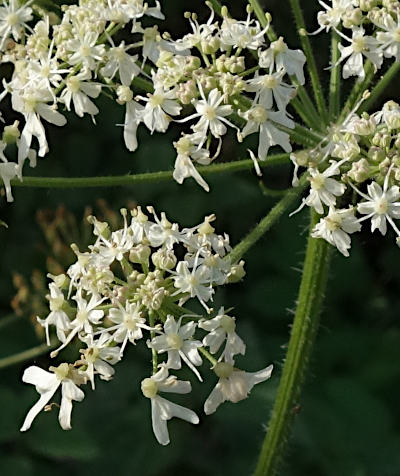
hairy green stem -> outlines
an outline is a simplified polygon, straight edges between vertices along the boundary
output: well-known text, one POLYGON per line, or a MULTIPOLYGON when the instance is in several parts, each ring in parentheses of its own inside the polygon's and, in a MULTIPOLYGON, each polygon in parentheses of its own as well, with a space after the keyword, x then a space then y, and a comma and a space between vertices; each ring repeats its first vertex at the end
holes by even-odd
POLYGON ((339 43, 339 36, 336 31, 332 30, 331 37, 331 62, 332 66, 330 78, 329 103, 329 118, 333 123, 338 116, 340 112, 340 86, 341 68, 340 64, 337 64, 340 56, 340 52, 338 47, 339 43))
POLYGON ((7 367, 33 359, 48 352, 57 346, 53 343, 49 346, 45 343, 25 351, 9 356, 0 359, 0 369, 7 368, 7 367))
MULTIPOLYGON (((248 0, 248 2, 253 9, 254 13, 256 16, 262 27, 262 28, 266 28, 268 24, 268 22, 263 9, 259 3, 258 0, 248 0)), ((267 32, 268 38, 269 36, 270 41, 274 41, 278 38, 277 37, 271 26, 270 26, 267 32), (270 37, 268 34, 269 30, 271 35, 270 37)))
POLYGON ((287 133, 294 142, 307 148, 310 147, 315 146, 321 142, 324 138, 324 137, 303 126, 296 124, 294 128, 289 128, 278 123, 274 123, 277 128, 282 131, 287 133))
MULTIPOLYGON (((172 180, 173 176, 173 171, 160 171, 147 173, 117 176, 89 177, 75 177, 71 178, 61 177, 24 177, 22 182, 17 179, 13 179, 10 183, 14 186, 25 187, 53 188, 73 188, 96 187, 126 186, 139 184, 172 180)), ((204 176, 211 175, 223 172, 235 172, 252 169, 255 165, 251 159, 245 159, 243 160, 202 166, 198 167, 198 171, 204 176)), ((265 167, 289 164, 289 154, 282 153, 269 156, 265 161, 258 162, 261 168, 265 167)))
POLYGON ((320 114, 322 121, 326 123, 328 119, 327 115, 327 111, 322 88, 318 73, 317 67, 309 38, 306 33, 305 23, 299 0, 290 0, 290 2, 299 34, 302 46, 307 59, 307 66, 310 76, 318 111, 320 114))
POLYGON ((358 111, 360 113, 365 111, 369 111, 385 90, 389 83, 399 74, 400 70, 400 63, 395 61, 392 65, 382 77, 372 90, 369 98, 362 103, 358 111))
MULTIPOLYGON (((302 383, 306 372, 318 328, 319 316, 323 302, 323 298, 326 286, 329 265, 330 245, 322 239, 315 239, 309 236, 296 310, 287 352, 281 378, 267 432, 262 447, 254 476, 272 476, 278 474, 279 464, 282 458, 291 430, 294 420, 302 383)), ((311 211, 311 230, 320 218, 315 211, 311 211)))
MULTIPOLYGON (((297 79, 293 76, 291 76, 291 81, 297 88, 298 99, 294 98, 291 102, 291 104, 299 115, 308 126, 318 130, 321 128, 321 122, 318 114, 305 88, 298 83, 297 79)), ((268 24, 268 22, 265 13, 257 0, 248 0, 248 2, 252 7, 257 18, 263 28, 265 28, 268 24)), ((277 36, 272 26, 270 25, 266 33, 270 41, 272 42, 277 40, 277 36)))
POLYGON ((303 86, 299 84, 296 78, 291 77, 292 82, 297 88, 297 97, 291 100, 290 103, 303 120, 310 128, 321 131, 324 129, 324 124, 321 122, 320 117, 311 100, 306 90, 303 86))
POLYGON ((286 194, 270 211, 248 235, 238 244, 234 248, 227 256, 233 263, 240 260, 247 251, 262 237, 281 216, 296 200, 301 194, 305 187, 307 180, 306 174, 301 177, 299 187, 297 187, 289 190, 286 194))

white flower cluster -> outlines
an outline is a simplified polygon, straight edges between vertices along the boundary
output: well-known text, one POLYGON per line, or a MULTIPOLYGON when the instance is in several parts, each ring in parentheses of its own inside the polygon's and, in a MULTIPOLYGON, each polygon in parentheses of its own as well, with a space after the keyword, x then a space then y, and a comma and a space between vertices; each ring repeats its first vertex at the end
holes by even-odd
POLYGON ((379 69, 382 65, 384 58, 393 58, 395 62, 400 62, 400 5, 398 0, 330 0, 324 1, 318 0, 324 9, 318 13, 317 17, 320 27, 314 34, 318 33, 323 30, 328 31, 334 29, 343 41, 339 43, 340 57, 337 64, 343 63, 343 79, 352 76, 357 76, 362 80, 365 76, 364 61, 369 60, 374 66, 375 70, 379 69))
MULTIPOLYGON (((352 112, 340 126, 333 126, 331 133, 319 146, 311 150, 294 153, 290 156, 296 168, 307 167, 308 180, 311 186, 308 196, 304 199, 300 208, 306 205, 314 208, 317 213, 323 216, 312 232, 313 237, 322 238, 338 248, 343 255, 348 256, 351 245, 350 234, 361 230, 361 223, 367 220, 371 220, 371 232, 377 229, 385 236, 388 223, 396 234, 396 243, 400 246, 400 232, 395 220, 400 219, 400 105, 391 100, 384 104, 381 110, 371 115, 364 113, 360 116, 352 112), (364 216, 358 219, 356 212, 364 216)), ((294 183, 298 182, 295 175, 294 183)))
POLYGON ((80 386, 89 382, 94 390, 96 376, 103 380, 110 380, 114 374, 113 366, 122 359, 128 344, 136 344, 147 336, 147 347, 151 350, 154 374, 143 380, 141 386, 144 396, 151 400, 153 430, 158 441, 164 445, 169 443, 167 421, 175 416, 195 424, 200 422, 196 413, 161 397, 158 392, 187 393, 191 391, 191 382, 178 380, 170 371, 181 369, 183 363, 202 381, 198 368, 203 363, 200 353, 207 358, 219 380, 204 405, 205 414, 211 414, 224 401, 238 402, 246 397, 254 385, 269 378, 272 371, 272 365, 256 373, 247 373, 235 367, 235 355, 245 354, 245 345, 236 332, 235 319, 222 308, 212 317, 213 310, 206 304, 212 301, 216 286, 240 280, 244 275, 243 262, 231 263, 229 256, 229 237, 216 234, 211 224, 215 217, 210 215, 198 226, 182 229, 175 223, 170 223, 163 212, 160 219, 151 207, 147 208, 153 220, 138 207, 131 212, 132 218, 128 225, 126 209, 121 210, 124 221, 123 229, 111 232, 108 224, 89 216, 97 239, 88 252, 81 252, 73 245, 77 260, 64 275, 51 276, 49 302, 50 312, 46 318, 37 320, 44 328, 50 345, 49 327, 54 326, 61 345, 50 354, 52 358, 72 342, 80 343, 80 358, 73 364, 63 363, 46 371, 33 365, 24 371, 23 381, 36 386, 41 398, 29 411, 20 431, 28 430, 40 410, 51 408, 50 402, 60 385, 62 393, 59 420, 63 429, 71 429, 72 401, 81 401, 85 396, 80 386), (187 313, 181 306, 190 298, 196 298, 207 311, 206 317, 187 313), (203 333, 200 341, 195 336, 195 331, 203 333), (219 352, 218 360, 213 356, 219 352))
POLYGON ((219 154, 222 137, 229 127, 235 130, 240 141, 250 134, 259 133, 258 157, 264 161, 271 146, 278 145, 288 152, 292 151, 289 136, 279 127, 293 128, 294 124, 286 109, 297 89, 285 79, 290 75, 303 85, 305 56, 300 50, 290 50, 282 37, 271 43, 265 37, 266 30, 253 17, 249 7, 247 20, 233 20, 224 7, 222 22, 215 21, 213 9, 207 22, 200 25, 195 14, 186 14, 193 32, 173 41, 168 33, 160 34, 157 26, 144 27, 139 20, 146 15, 162 20, 159 2, 153 8, 141 0, 80 0, 79 5, 64 6, 61 20, 41 10, 35 12, 43 17, 34 24, 32 2, 23 3, 16 0, 4 0, 0 10, 0 47, 1 61, 13 64, 13 75, 9 82, 3 80, 4 91, 0 95, 0 101, 10 94, 13 109, 21 114, 22 126, 16 121, 0 141, 0 151, 4 150, 7 144, 16 143, 18 147, 17 162, 9 162, 5 155, 1 154, 0 176, 7 188, 8 201, 12 199, 9 181, 16 177, 22 180, 22 167, 28 157, 32 166, 36 165, 35 138, 38 143, 38 155, 43 158, 49 150, 43 121, 62 127, 68 122, 62 111, 72 111, 80 117, 87 114, 93 118, 100 112, 94 101, 104 90, 113 95, 117 103, 125 107, 124 140, 127 148, 133 152, 138 146, 136 132, 141 122, 152 132, 165 132, 172 120, 179 124, 192 120, 191 130, 174 143, 177 153, 173 178, 180 183, 191 175, 206 191, 209 187, 195 168, 195 164, 209 165, 219 154), (112 36, 129 27, 133 43, 115 42, 112 36), (146 96, 138 95, 131 89, 136 77, 151 90, 146 96))

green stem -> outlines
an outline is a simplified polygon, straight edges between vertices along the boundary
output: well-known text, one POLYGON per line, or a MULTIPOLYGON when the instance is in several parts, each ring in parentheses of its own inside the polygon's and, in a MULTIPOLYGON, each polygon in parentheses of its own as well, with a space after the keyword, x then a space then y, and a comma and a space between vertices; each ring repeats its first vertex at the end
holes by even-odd
MULTIPOLYGON (((154 172, 130 175, 94 177, 75 177, 71 178, 59 177, 24 177, 22 182, 17 179, 13 179, 10 183, 14 186, 25 187, 53 188, 71 188, 94 187, 128 186, 143 183, 157 182, 171 180, 173 177, 173 171, 161 171, 159 172, 154 172)), ((251 159, 245 159, 243 160, 198 167, 198 171, 204 176, 211 175, 223 172, 235 172, 253 169, 255 165, 251 159)), ((289 154, 276 154, 268 157, 266 161, 260 162, 260 167, 265 167, 288 164, 289 162, 289 154)))
POLYGON ((134 78, 132 84, 140 89, 145 90, 143 91, 151 93, 154 91, 154 87, 152 82, 144 78, 138 76, 134 78))
POLYGON ((264 196, 273 197, 280 197, 285 196, 287 192, 291 190, 291 188, 289 189, 281 189, 283 190, 277 189, 272 189, 268 187, 260 180, 259 182, 259 186, 261 191, 264 196))
POLYGON ((368 99, 362 103, 359 109, 359 113, 370 110, 377 100, 382 94, 385 90, 388 85, 396 76, 400 71, 400 63, 395 61, 387 71, 381 78, 378 83, 374 86, 368 99))
MULTIPOLYGON (((157 352, 156 350, 152 348, 152 365, 153 375, 157 373, 158 369, 158 357, 157 352)), ((154 327, 155 323, 155 319, 154 312, 151 311, 149 314, 149 321, 150 327, 154 327)), ((155 331, 151 330, 153 331, 150 331, 151 339, 152 339, 156 336, 155 331)))
POLYGON ((320 117, 313 104, 306 90, 303 86, 299 84, 296 78, 291 77, 292 82, 297 88, 297 96, 289 102, 294 107, 296 111, 308 126, 316 130, 322 131, 324 127, 321 122, 320 117))
POLYGON ((287 133, 294 142, 300 145, 307 147, 315 146, 321 142, 325 138, 319 135, 315 132, 314 132, 309 129, 296 123, 294 128, 289 128, 280 124, 276 123, 275 122, 275 126, 280 130, 287 133))
POLYGON ((336 32, 332 30, 331 37, 331 64, 334 65, 331 70, 330 80, 329 103, 329 118, 333 123, 338 116, 340 111, 340 86, 341 68, 340 64, 337 64, 340 56, 340 52, 338 47, 339 43, 339 36, 336 32))
MULTIPOLYGON (((319 316, 321 310, 327 279, 329 265, 330 245, 322 239, 314 239, 309 235, 301 283, 299 293, 298 302, 283 370, 267 432, 260 454, 254 476, 270 476, 278 474, 278 467, 284 452, 296 414, 295 410, 318 328, 319 316)), ((319 216, 312 210, 311 215, 311 230, 318 221, 319 216)))
POLYGON ((48 352, 56 346, 54 343, 49 346, 46 344, 42 344, 28 350, 0 359, 0 369, 6 368, 13 365, 29 360, 33 359, 48 352))
POLYGON ((322 88, 318 73, 317 67, 309 38, 306 33, 305 23, 302 11, 301 10, 299 0, 290 0, 290 2, 299 34, 302 46, 307 59, 307 65, 311 80, 318 111, 323 122, 327 123, 327 112, 322 88))
MULTIPOLYGON (((256 16, 262 27, 263 28, 265 28, 268 24, 268 22, 263 9, 259 3, 258 0, 248 0, 249 5, 250 4, 253 9, 256 16)), ((275 32, 272 31, 272 35, 273 36, 269 37, 270 41, 275 41, 277 37, 276 36, 275 32)), ((270 31, 271 27, 270 25, 269 29, 270 31)))
POLYGON ((234 248, 227 256, 232 262, 236 262, 240 260, 247 251, 262 237, 281 216, 295 201, 301 194, 305 187, 307 178, 304 174, 300 180, 300 184, 299 186, 288 191, 287 193, 270 211, 248 235, 237 245, 234 248))
MULTIPOLYGON (((295 108, 296 111, 305 122, 309 126, 316 129, 321 129, 321 122, 317 112, 305 88, 299 84, 296 78, 292 76, 291 79, 292 83, 297 87, 297 92, 299 100, 296 98, 291 101, 291 105, 295 108), (302 105, 298 103, 300 99, 302 105)), ((267 26, 268 22, 264 12, 258 1, 259 0, 248 0, 248 2, 252 7, 257 18, 263 28, 267 26)), ((270 41, 272 42, 277 40, 277 36, 271 25, 270 25, 267 31, 267 35, 270 41)))
POLYGON ((219 1, 217 0, 208 0, 208 2, 213 8, 215 12, 219 15, 221 14, 221 9, 222 7, 219 1))
POLYGON ((374 66, 371 61, 368 60, 364 66, 365 72, 365 77, 363 81, 356 81, 352 90, 340 115, 338 123, 342 123, 349 114, 360 100, 363 94, 369 86, 374 76, 374 66))
POLYGON ((199 347, 198 350, 201 353, 207 358, 214 368, 217 365, 218 361, 203 347, 199 347))

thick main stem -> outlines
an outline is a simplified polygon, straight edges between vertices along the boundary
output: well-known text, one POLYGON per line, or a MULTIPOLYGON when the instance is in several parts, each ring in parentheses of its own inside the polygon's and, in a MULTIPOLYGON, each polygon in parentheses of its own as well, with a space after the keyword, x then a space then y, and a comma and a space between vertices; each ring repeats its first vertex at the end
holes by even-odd
MULTIPOLYGON (((309 235, 297 306, 284 365, 275 403, 260 454, 254 476, 272 476, 276 474, 285 449, 296 414, 295 410, 313 346, 318 327, 320 311, 326 286, 329 263, 330 245, 322 239, 314 239, 309 235)), ((311 215, 311 230, 320 217, 312 210, 311 215)))

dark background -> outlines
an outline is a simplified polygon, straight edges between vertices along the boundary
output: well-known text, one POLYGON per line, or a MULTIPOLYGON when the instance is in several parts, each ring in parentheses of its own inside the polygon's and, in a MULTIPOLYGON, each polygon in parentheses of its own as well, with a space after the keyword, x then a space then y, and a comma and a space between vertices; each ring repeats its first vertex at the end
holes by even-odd
MULTIPOLYGON (((87 387, 84 401, 73 406, 72 432, 62 432, 57 421, 57 410, 40 414, 29 433, 19 434, 19 428, 27 411, 37 398, 35 390, 21 382, 22 371, 30 362, 0 370, 0 472, 2 476, 63 475, 76 474, 165 476, 169 475, 242 476, 250 474, 254 468, 277 387, 297 294, 309 215, 305 211, 292 218, 285 217, 246 256, 246 280, 219 290, 216 303, 235 308, 239 333, 247 344, 247 355, 237 359, 237 365, 254 372, 273 362, 276 366, 271 380, 255 387, 249 399, 238 404, 224 403, 213 416, 202 417, 198 428, 176 420, 169 423, 171 444, 165 448, 158 445, 152 434, 149 401, 141 396, 140 382, 151 370, 144 342, 128 350, 124 361, 117 366, 115 379, 109 383, 99 382, 94 393, 87 387)), ((364 233, 354 237, 351 257, 347 259, 335 253, 318 337, 294 430, 281 476, 400 476, 400 449, 398 392, 400 388, 399 253, 392 236, 381 237, 364 233)), ((62 204, 80 220, 87 206, 95 207, 100 197, 115 211, 129 203, 151 204, 185 227, 200 223, 204 215, 215 213, 217 232, 229 232, 233 244, 237 243, 272 206, 275 201, 263 195, 254 172, 209 177, 211 192, 207 194, 190 179, 181 186, 171 182, 104 189, 47 190, 14 188, 15 204, 1 206, 1 217, 10 225, 8 230, 0 229, 1 244, 0 307, 3 318, 12 313, 10 302, 15 292, 11 274, 17 271, 29 281, 33 268, 46 272, 46 257, 52 254, 36 221, 37 210, 54 210, 62 204)), ((172 142, 180 135, 173 127, 167 134, 150 136, 143 126, 139 131, 140 148, 132 155, 123 148, 121 128, 114 125, 123 122, 123 109, 102 97, 96 127, 86 116, 82 121, 69 114, 69 126, 62 129, 47 127, 51 153, 33 170, 26 168, 25 175, 54 176, 83 176, 112 175, 172 169, 174 157, 172 142)), ((4 327, 0 316, 0 359, 42 343, 27 316, 17 321, 4 327)), ((287 2, 268 1, 276 31, 284 35, 291 47, 298 45, 287 2)), ((182 14, 188 7, 187 2, 169 2, 163 8, 168 20, 161 27, 174 35, 188 31, 182 14)), ((189 405, 201 415, 204 400, 215 383, 215 376, 204 366, 205 384, 194 383, 189 405)), ((264 183, 273 188, 285 188, 290 182, 290 167, 265 170, 264 183)), ((221 160, 243 158, 252 139, 241 147, 227 137, 221 160)), ((315 41, 321 68, 328 64, 327 36, 321 34, 315 41)), ((316 29, 317 1, 307 3, 307 25, 310 30, 316 29)), ((189 5, 204 20, 209 11, 197 0, 189 5)), ((244 18, 245 1, 236 0, 230 10, 244 18)), ((50 359, 45 356, 36 359, 35 363, 47 368, 50 359)), ((387 96, 396 97, 394 88, 387 96)), ((60 358, 69 358, 66 351, 60 358)))

